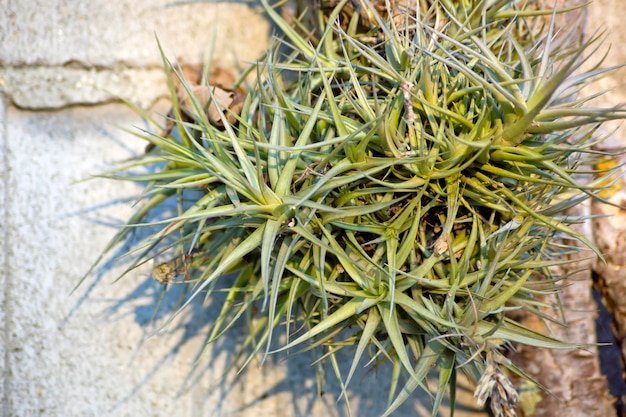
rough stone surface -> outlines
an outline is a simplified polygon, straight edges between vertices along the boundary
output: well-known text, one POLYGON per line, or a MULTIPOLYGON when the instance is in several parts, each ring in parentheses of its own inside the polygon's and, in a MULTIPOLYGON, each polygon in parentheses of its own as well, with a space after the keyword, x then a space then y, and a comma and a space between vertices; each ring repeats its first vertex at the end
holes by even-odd
MULTIPOLYGON (((91 290, 87 285, 71 296, 71 291, 114 230, 113 226, 131 211, 129 204, 109 204, 115 199, 133 192, 131 187, 97 181, 73 184, 113 161, 129 156, 132 150, 122 143, 124 135, 106 124, 114 121, 128 125, 137 123, 121 105, 98 109, 79 109, 50 113, 9 111, 7 132, 10 167, 9 223, 10 261, 5 271, 10 302, 6 311, 4 345, 8 351, 5 376, 6 416, 173 415, 188 408, 184 401, 170 397, 172 377, 171 371, 184 372, 185 362, 181 356, 168 356, 168 351, 180 336, 180 331, 164 339, 147 339, 142 349, 137 349, 144 335, 142 307, 147 308, 153 295, 148 287, 138 294, 133 294, 138 281, 145 277, 145 271, 118 285, 108 285, 110 274, 91 290), (129 300, 127 305, 117 307, 114 301, 129 300)), ((111 265, 111 272, 120 271, 111 265)))
MULTIPOLYGON (((193 304, 189 312, 157 334, 149 321, 163 288, 149 277, 150 265, 146 265, 114 283, 126 264, 121 260, 106 261, 75 292, 71 292, 117 228, 133 212, 132 201, 123 200, 141 191, 137 186, 98 179, 77 182, 141 151, 144 144, 112 126, 141 126, 141 120, 118 103, 90 108, 77 107, 54 112, 22 111, 9 106, 7 113, 6 149, 9 160, 8 194, 3 205, 8 212, 9 261, 3 272, 7 301, 3 306, 3 348, 7 351, 1 387, 5 387, 2 416, 100 417, 151 416, 194 416, 344 417, 344 404, 336 402, 341 390, 330 377, 325 396, 317 397, 311 355, 271 358, 262 366, 255 360, 241 376, 235 376, 237 359, 233 357, 234 345, 247 336, 237 330, 214 345, 195 369, 193 364, 203 347, 208 327, 218 308, 211 308, 212 298, 205 307, 193 304)), ((383 413, 391 369, 384 367, 377 371, 357 373, 350 389, 352 410, 355 416, 374 417, 383 413)), ((428 398, 417 396, 398 411, 400 415, 428 416, 428 398)), ((174 289, 166 298, 156 324, 163 325, 175 307, 180 293, 174 289)), ((468 406, 461 416, 482 416, 473 407, 471 389, 462 384, 458 401, 468 406)), ((345 375, 352 359, 344 354, 340 360, 345 375)))
POLYGON ((4 66, 60 66, 74 62, 90 67, 101 67, 110 68, 120 64, 132 67, 141 67, 160 64, 160 57, 156 52, 155 35, 162 41, 168 52, 192 61, 202 60, 214 45, 214 54, 217 60, 233 65, 247 59, 255 59, 266 43, 269 27, 250 6, 243 3, 233 3, 198 1, 148 0, 121 0, 113 2, 106 0, 93 0, 88 2, 77 0, 3 0, 0 4, 0 64, 4 66))
POLYGON ((92 104, 110 101, 120 96, 147 106, 165 91, 161 69, 162 62, 155 36, 159 39, 166 55, 171 60, 182 59, 186 62, 204 62, 208 60, 227 68, 238 68, 258 58, 268 43, 269 25, 253 7, 245 4, 205 2, 176 2, 165 0, 127 0, 114 2, 99 0, 86 2, 78 0, 33 0, 29 1, 1 0, 0 5, 0 90, 17 106, 29 109, 48 109, 77 104, 92 104))
MULTIPOLYGON (((10 337, 9 332, 10 328, 7 324, 8 317, 7 310, 11 308, 9 293, 10 289, 7 271, 9 266, 11 247, 9 240, 10 235, 8 227, 11 221, 9 217, 8 203, 10 192, 10 178, 8 145, 6 141, 6 127, 7 123, 4 99, 0 95, 0 163, 3 168, 0 171, 0 287, 0 338, 2 341, 0 344, 0 369, 2 369, 2 379, 0 382, 0 402, 4 405, 7 392, 5 389, 6 379, 7 362, 10 353, 5 342, 10 337)), ((2 411, 6 408, 2 406, 2 411)))
POLYGON ((61 108, 68 105, 89 104, 98 104, 117 100, 122 97, 144 107, 148 107, 158 98, 167 93, 166 75, 161 68, 151 69, 121 67, 103 69, 65 66, 61 67, 43 66, 32 66, 16 68, 0 68, 0 79, 3 85, 0 89, 4 89, 7 95, 13 104, 24 109, 50 109, 61 108))

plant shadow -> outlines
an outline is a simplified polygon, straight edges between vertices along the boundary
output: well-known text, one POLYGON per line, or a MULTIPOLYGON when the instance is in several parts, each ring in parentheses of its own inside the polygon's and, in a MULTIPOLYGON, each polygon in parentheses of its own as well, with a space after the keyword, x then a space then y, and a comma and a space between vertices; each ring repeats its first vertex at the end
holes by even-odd
MULTIPOLYGON (((316 384, 316 373, 313 363, 318 359, 313 352, 271 355, 266 358, 260 376, 264 383, 261 390, 245 398, 233 409, 225 404, 229 398, 239 395, 236 391, 246 387, 246 373, 238 372, 246 358, 236 350, 248 337, 246 323, 242 320, 232 327, 229 332, 211 343, 205 352, 211 331, 227 294, 219 291, 229 287, 227 280, 222 278, 209 299, 194 298, 176 318, 172 319, 190 292, 183 283, 160 285, 150 276, 140 277, 139 269, 132 269, 127 274, 137 283, 130 292, 119 298, 104 300, 105 305, 100 314, 102 320, 112 322, 131 320, 145 330, 135 352, 139 352, 151 338, 167 338, 171 347, 145 372, 133 389, 115 403, 110 411, 115 415, 132 398, 148 387, 159 371, 172 364, 173 360, 184 353, 192 367, 182 381, 177 381, 172 391, 176 397, 183 397, 198 387, 208 392, 200 407, 205 410, 211 408, 217 416, 223 408, 228 414, 241 416, 250 415, 263 403, 277 397, 289 399, 277 413, 299 417, 323 416, 346 417, 350 415, 367 417, 383 415, 392 379, 392 368, 387 364, 372 370, 358 368, 348 389, 351 414, 341 398, 342 389, 332 370, 325 369, 326 383, 321 393, 316 384), (216 370, 214 358, 219 358, 223 366, 216 370), (205 404, 217 397, 217 403, 205 404)), ((91 274, 89 280, 84 283, 77 301, 59 325, 61 329, 83 304, 92 300, 92 292, 106 278, 133 262, 133 257, 128 255, 129 250, 157 231, 155 227, 141 227, 134 230, 91 274)), ((427 395, 416 395, 395 411, 398 415, 427 415, 433 400, 427 395)), ((93 224, 109 227, 118 227, 117 219, 103 219, 90 214, 128 201, 120 198, 73 214, 81 217, 93 224)), ((176 201, 173 197, 168 204, 161 205, 144 221, 152 222, 171 218, 177 211, 176 201)), ((352 349, 342 349, 338 354, 339 373, 345 377, 349 373, 353 358, 352 349)), ((158 171, 156 166, 145 173, 158 171)), ((286 336, 277 334, 276 341, 286 336)), ((273 348, 281 347, 275 342, 273 348)))
MULTIPOLYGON (((276 398, 287 399, 280 415, 291 415, 295 417, 327 416, 338 417, 360 416, 367 417, 381 416, 384 412, 392 379, 392 369, 388 363, 374 369, 364 369, 360 363, 346 391, 349 395, 349 408, 341 397, 342 389, 329 363, 325 365, 326 382, 321 391, 317 388, 315 362, 318 357, 312 351, 298 352, 302 348, 296 347, 290 352, 269 355, 260 369, 261 353, 247 366, 252 375, 239 371, 246 358, 247 352, 238 352, 238 348, 246 342, 248 332, 245 320, 240 320, 225 334, 214 341, 207 347, 211 330, 217 319, 226 296, 224 289, 229 288, 229 276, 221 277, 209 300, 195 297, 176 318, 172 319, 188 296, 190 289, 184 283, 161 285, 150 276, 138 277, 139 272, 131 270, 129 278, 137 283, 127 294, 119 298, 104 300, 105 305, 100 314, 101 319, 108 322, 121 322, 131 320, 145 330, 134 353, 140 352, 150 339, 163 339, 170 348, 146 371, 133 389, 115 403, 110 411, 114 414, 121 411, 127 402, 148 387, 159 371, 173 365, 174 360, 183 355, 191 366, 189 372, 172 386, 172 394, 179 399, 198 389, 206 392, 201 408, 219 414, 220 409, 228 407, 227 414, 242 416, 249 415, 259 408, 267 408, 266 404, 276 398), (228 401, 240 394, 236 391, 252 391, 245 387, 253 377, 259 377, 263 383, 260 391, 250 392, 233 407, 228 401), (215 358, 219 358, 220 367, 215 365, 215 358)), ((126 255, 129 249, 156 231, 150 227, 136 229, 122 245, 94 271, 94 276, 63 323, 86 301, 94 301, 91 292, 102 280, 134 260, 126 255)), ((428 415, 433 400, 423 392, 417 392, 396 411, 395 415, 428 415)), ((348 375, 353 359, 353 349, 345 348, 336 353, 339 372, 343 378, 348 375)), ((175 210, 174 206, 164 206, 151 215, 148 221, 166 218, 175 210)), ((270 349, 278 349, 286 336, 278 331, 270 349)), ((458 404, 456 412, 472 409, 458 404)))

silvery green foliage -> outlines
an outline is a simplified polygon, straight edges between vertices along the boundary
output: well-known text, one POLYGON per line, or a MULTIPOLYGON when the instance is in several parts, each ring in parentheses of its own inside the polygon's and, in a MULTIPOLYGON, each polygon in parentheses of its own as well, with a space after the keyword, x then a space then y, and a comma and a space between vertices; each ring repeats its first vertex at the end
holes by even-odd
POLYGON ((566 210, 597 194, 613 172, 593 173, 586 167, 600 159, 595 132, 603 121, 624 117, 623 110, 590 108, 578 90, 603 73, 597 68, 582 74, 579 70, 596 38, 580 46, 568 43, 569 33, 554 34, 552 10, 539 13, 528 1, 420 0, 408 7, 398 2, 383 7, 364 0, 320 8, 320 25, 312 31, 296 30, 264 1, 265 10, 284 34, 252 69, 257 75, 239 112, 222 106, 219 123, 208 119, 207 108, 221 107, 215 95, 208 102, 194 95, 194 88, 164 59, 172 91, 174 132, 166 137, 146 132, 137 134, 157 148, 131 165, 159 167, 155 173, 142 175, 110 173, 110 178, 149 182, 140 209, 107 250, 124 240, 132 227, 151 226, 160 230, 134 248, 139 263, 169 248, 184 254, 159 267, 165 283, 183 281, 191 288, 179 315, 195 297, 208 297, 219 283, 228 292, 209 340, 216 340, 238 320, 247 319, 251 334, 241 349, 249 353, 247 362, 258 353, 317 346, 342 383, 343 395, 358 365, 390 360, 395 365, 387 414, 391 414, 418 386, 426 389, 425 379, 434 366, 440 378, 433 398, 433 416, 460 369, 480 384, 476 394, 481 402, 502 392, 501 413, 513 413, 516 396, 501 368, 525 375, 501 354, 508 342, 556 349, 576 347, 527 328, 506 314, 510 309, 543 317, 543 296, 557 292, 562 278, 549 271, 578 247, 562 243, 568 239, 594 246, 570 226, 581 220, 562 215, 566 210), (171 199, 185 200, 189 195, 193 204, 180 206, 178 215, 159 222, 141 223, 142 219, 171 199), (348 374, 341 374, 335 354, 346 347, 354 350, 354 360, 348 374), (187 107, 182 109, 173 85, 177 76, 186 90, 187 107), (285 344, 280 345, 277 330, 289 335, 285 344), (184 277, 175 278, 184 259, 184 277))

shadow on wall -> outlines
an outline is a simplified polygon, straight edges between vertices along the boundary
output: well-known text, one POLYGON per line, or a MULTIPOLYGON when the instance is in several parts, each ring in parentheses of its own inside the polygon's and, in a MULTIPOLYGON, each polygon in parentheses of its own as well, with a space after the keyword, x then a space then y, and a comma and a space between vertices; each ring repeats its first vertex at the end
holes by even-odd
MULTIPOLYGON (((146 369, 139 383, 113 407, 112 413, 122 408, 125 402, 140 392, 162 368, 173 365, 171 360, 185 350, 187 362, 196 364, 180 384, 172 388, 172 396, 182 396, 213 376, 214 358, 222 358, 226 364, 220 378, 209 380, 209 389, 213 395, 217 392, 223 403, 246 377, 246 373, 237 373, 250 349, 239 356, 237 348, 246 344, 249 336, 245 318, 241 318, 228 332, 210 345, 205 353, 204 348, 220 311, 226 294, 219 289, 229 288, 227 281, 233 279, 233 275, 221 277, 217 287, 208 299, 195 298, 180 315, 173 317, 188 296, 193 284, 180 283, 186 279, 183 272, 176 277, 174 283, 162 285, 150 276, 139 277, 148 265, 142 268, 131 269, 123 279, 130 279, 137 284, 129 293, 118 298, 95 300, 104 306, 100 314, 101 320, 111 323, 131 318, 145 332, 138 349, 142 348, 149 338, 168 338, 167 346, 172 346, 150 369, 146 369), (194 343, 195 354, 189 356, 187 347, 196 340, 203 340, 200 344, 194 343)), ((324 416, 348 417, 344 403, 337 403, 342 391, 330 362, 323 369, 311 365, 317 355, 304 352, 288 357, 286 353, 267 356, 263 369, 281 368, 280 376, 251 396, 232 412, 245 416, 268 398, 288 396, 292 403, 285 403, 285 414, 299 417, 324 416), (318 390, 315 380, 323 375, 328 382, 318 390)), ((375 368, 359 369, 347 390, 353 415, 366 417, 381 415, 385 409, 385 402, 379 399, 387 397, 392 370, 388 363, 375 368)), ((91 294, 96 286, 109 284, 104 280, 133 265, 138 254, 128 255, 128 250, 154 233, 156 229, 152 227, 141 227, 133 230, 128 240, 118 246, 93 272, 78 290, 80 296, 69 313, 59 324, 62 328, 83 304, 94 299, 91 294)), ((400 415, 430 415, 430 398, 426 396, 416 397, 411 401, 407 401, 395 414, 400 415)), ((172 218, 178 211, 176 198, 170 198, 170 205, 161 205, 144 221, 151 222, 172 218)), ((349 373, 353 358, 352 349, 344 349, 337 353, 339 373, 344 377, 349 373)), ((177 259, 176 247, 172 247, 170 241, 155 249, 161 262, 171 262, 177 259)), ((104 205, 96 206, 75 214, 95 224, 102 221, 92 217, 92 213, 106 207, 128 202, 128 200, 114 200, 104 205)), ((180 1, 167 3, 166 8, 189 4, 210 3, 205 1, 180 1)), ((262 347, 254 362, 250 364, 251 372, 256 372, 265 347, 262 347)), ((285 334, 276 334, 272 349, 280 347, 278 340, 284 340, 285 334)), ((456 412, 475 410, 470 406, 459 405, 456 412)), ((117 218, 105 224, 111 228, 120 224, 117 218)), ((471 398, 471 390, 463 386, 458 387, 471 398)), ((292 354, 305 347, 293 349, 292 354)), ((397 385, 402 388, 404 380, 397 385)), ((233 3, 251 3, 245 1, 233 3)))
MULTIPOLYGON (((161 370, 173 365, 172 359, 182 354, 189 364, 196 364, 182 380, 173 380, 171 396, 182 397, 200 385, 223 403, 236 395, 242 385, 245 391, 249 371, 264 378, 265 372, 277 372, 278 378, 272 377, 260 388, 228 412, 243 416, 255 411, 259 405, 274 398, 289 398, 290 402, 284 402, 285 416, 305 417, 316 416, 348 417, 347 408, 341 396, 342 391, 330 362, 319 368, 313 364, 320 352, 299 352, 307 346, 296 347, 289 352, 269 355, 259 370, 265 345, 243 373, 237 373, 247 358, 250 348, 239 354, 238 348, 247 344, 249 336, 246 318, 242 318, 224 335, 204 349, 226 296, 221 290, 229 287, 233 274, 222 276, 208 300, 196 297, 177 318, 173 316, 189 295, 192 285, 183 283, 185 276, 177 276, 172 283, 164 285, 145 273, 147 265, 130 271, 122 279, 137 283, 127 294, 118 298, 95 299, 92 294, 97 285, 109 285, 110 278, 131 266, 136 258, 128 255, 128 250, 155 232, 155 227, 140 227, 134 229, 127 240, 99 265, 77 290, 79 297, 72 309, 59 325, 63 327, 84 304, 95 302, 103 306, 99 315, 103 322, 114 323, 130 319, 144 330, 137 351, 144 349, 148 339, 167 340, 166 345, 172 347, 143 372, 139 383, 113 406, 113 415, 142 390, 150 386, 153 377, 161 370), (215 377, 215 358, 226 364, 215 377), (323 375, 327 382, 318 388, 317 381, 323 375)), ((388 363, 365 369, 363 359, 347 390, 352 416, 380 416, 384 411, 393 370, 388 363)), ((120 219, 99 219, 93 214, 107 207, 128 203, 130 199, 119 199, 75 213, 93 224, 104 223, 111 228, 119 227, 120 219)), ((431 397, 424 395, 416 395, 397 411, 396 415, 418 415, 429 415, 431 397)), ((171 198, 170 204, 161 206, 145 220, 151 222, 172 218, 177 212, 176 198, 171 198)), ((337 353, 338 370, 344 379, 349 373, 353 358, 353 348, 346 348, 337 353)), ((170 259, 177 247, 170 247, 173 242, 164 242, 163 246, 153 249, 163 261, 170 259)), ((473 407, 473 403, 457 404, 456 411, 480 414, 473 407)), ((286 334, 276 334, 270 350, 279 348, 286 334)), ((458 388, 466 398, 472 399, 471 389, 461 383, 458 388)), ((405 381, 401 380, 397 386, 402 387, 405 381)), ((116 146, 125 146, 115 140, 116 146)))

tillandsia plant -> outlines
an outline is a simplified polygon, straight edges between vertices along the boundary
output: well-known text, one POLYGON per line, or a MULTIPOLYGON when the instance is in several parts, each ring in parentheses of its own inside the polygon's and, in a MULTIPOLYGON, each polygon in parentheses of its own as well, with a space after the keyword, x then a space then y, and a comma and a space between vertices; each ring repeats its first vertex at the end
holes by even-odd
POLYGON ((516 319, 522 313, 553 321, 542 311, 552 307, 545 297, 557 293, 566 278, 553 271, 582 244, 596 249, 573 225, 585 219, 564 215, 567 210, 598 194, 615 172, 590 169, 605 156, 595 148, 601 139, 596 133, 603 121, 625 117, 621 109, 589 107, 590 97, 579 97, 581 89, 604 73, 598 65, 583 73, 580 69, 599 38, 578 45, 572 41, 575 28, 554 29, 555 16, 568 10, 543 9, 540 2, 509 0, 401 0, 373 4, 366 0, 300 4, 294 21, 287 22, 276 9, 262 0, 268 15, 284 33, 254 67, 257 79, 235 100, 236 86, 223 89, 204 80, 199 86, 184 77, 179 68, 164 59, 172 96, 171 129, 162 134, 145 131, 136 134, 150 144, 150 151, 107 177, 148 183, 138 210, 105 251, 125 240, 132 229, 148 226, 158 230, 133 248, 136 259, 129 269, 170 252, 170 261, 155 265, 154 278, 166 285, 185 284, 189 294, 177 314, 183 314, 194 299, 206 299, 215 291, 227 291, 208 343, 220 337, 241 319, 249 324, 249 336, 241 349, 251 357, 296 348, 322 348, 319 363, 330 362, 345 394, 356 367, 389 361, 394 365, 386 417, 420 387, 427 390, 428 373, 437 368, 438 382, 432 396, 432 415, 436 415, 448 387, 453 405, 456 374, 462 371, 478 384, 475 394, 480 405, 489 401, 494 416, 513 416, 518 395, 508 376, 530 377, 505 357, 511 343, 558 349, 579 347, 527 328, 516 319), (172 199, 180 202, 176 216, 158 221, 143 221, 172 199), (355 359, 345 375, 337 364, 337 352, 351 348, 355 359), (133 174, 137 167, 150 167, 150 174, 133 174))

